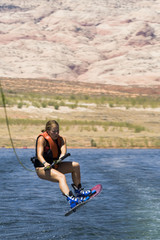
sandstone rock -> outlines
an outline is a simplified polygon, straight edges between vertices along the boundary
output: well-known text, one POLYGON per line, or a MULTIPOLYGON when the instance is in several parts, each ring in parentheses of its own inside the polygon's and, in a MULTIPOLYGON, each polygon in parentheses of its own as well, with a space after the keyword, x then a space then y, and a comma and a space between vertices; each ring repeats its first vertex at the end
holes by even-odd
POLYGON ((49 0, 32 0, 28 1, 16 0, 1 0, 0 9, 0 42, 1 48, 0 77, 27 78, 42 78, 62 80, 66 80, 124 85, 145 85, 152 86, 160 84, 160 64, 159 60, 160 22, 160 4, 158 0, 145 0, 141 1, 135 0, 87 0, 76 1, 70 0, 53 1, 49 0))

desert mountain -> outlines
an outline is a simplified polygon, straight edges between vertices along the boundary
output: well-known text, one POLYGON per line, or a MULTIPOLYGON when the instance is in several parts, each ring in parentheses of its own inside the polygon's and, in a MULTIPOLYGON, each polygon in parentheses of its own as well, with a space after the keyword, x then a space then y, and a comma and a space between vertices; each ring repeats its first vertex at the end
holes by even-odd
POLYGON ((1 48, 0 55, 1 59, 0 64, 0 77, 13 78, 41 78, 59 80, 67 80, 94 83, 101 83, 119 85, 160 86, 160 1, 158 0, 99 0, 51 0, 1 0, 0 5, 0 44, 1 48))

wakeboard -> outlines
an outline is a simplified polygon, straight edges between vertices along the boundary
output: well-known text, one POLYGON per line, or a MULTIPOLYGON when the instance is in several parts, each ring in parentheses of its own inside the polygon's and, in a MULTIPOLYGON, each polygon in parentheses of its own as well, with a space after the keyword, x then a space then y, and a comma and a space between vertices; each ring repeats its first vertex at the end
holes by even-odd
POLYGON ((91 189, 92 191, 95 190, 96 192, 92 195, 90 197, 87 201, 83 202, 82 202, 78 204, 74 207, 69 210, 69 211, 65 213, 65 216, 68 216, 74 212, 76 212, 76 210, 82 206, 87 203, 99 194, 102 190, 102 186, 103 185, 99 184, 95 186, 91 189))

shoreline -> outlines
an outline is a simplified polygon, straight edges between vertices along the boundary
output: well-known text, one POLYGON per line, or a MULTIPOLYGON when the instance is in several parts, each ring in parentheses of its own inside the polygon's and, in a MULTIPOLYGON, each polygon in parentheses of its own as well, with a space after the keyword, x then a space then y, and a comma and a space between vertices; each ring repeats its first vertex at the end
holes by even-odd
MULTIPOLYGON (((90 87, 87 91, 87 95, 83 95, 82 99, 74 94, 64 95, 63 100, 61 97, 63 93, 69 94, 65 90, 66 84, 61 90, 61 95, 58 94, 53 100, 46 92, 44 92, 42 96, 39 91, 36 92, 41 95, 33 95, 31 99, 27 96, 28 92, 22 91, 22 97, 19 92, 20 88, 16 83, 16 91, 14 94, 9 92, 6 96, 8 101, 11 101, 10 104, 14 101, 13 107, 7 106, 7 116, 9 120, 11 134, 11 138, 8 134, 5 115, 3 106, 0 107, 1 140, 0 144, 1 148, 11 148, 12 145, 10 139, 12 138, 15 148, 28 148, 35 149, 35 141, 45 124, 50 119, 56 119, 60 124, 60 131, 67 140, 68 149, 153 149, 159 149, 160 147, 159 128, 160 108, 151 108, 146 105, 143 105, 145 99, 135 99, 142 92, 137 92, 135 88, 131 95, 131 91, 129 95, 128 89, 117 89, 117 94, 113 94, 112 87, 106 86, 106 92, 104 93, 101 85, 97 94, 98 98, 90 91, 92 85, 87 86, 82 84, 78 85, 80 90, 86 86, 90 87), (124 102, 124 99, 127 95, 129 98, 129 103, 132 106, 138 101, 139 106, 135 107, 127 107, 128 101, 126 98, 124 102), (56 110, 54 106, 53 101, 54 100, 59 106, 56 110), (15 103, 19 103, 20 99, 22 101, 22 105, 15 105, 15 103), (117 101, 120 101, 121 107, 116 106, 117 101), (36 105, 40 102, 45 104, 40 106, 36 105), (32 104, 32 106, 28 107, 24 104, 32 104), (121 96, 121 98, 117 100, 117 96, 121 96)), ((6 84, 6 91, 10 89, 14 90, 6 84)), ((52 90, 55 90, 55 86, 53 83, 52 90)), ((156 94, 156 98, 159 104, 159 99, 156 94)), ((30 93, 34 93, 33 88, 30 93)), ((153 91, 150 87, 148 90, 153 91)))
MULTIPOLYGON (((118 149, 122 149, 125 150, 129 149, 133 150, 131 149, 135 150, 142 149, 148 149, 146 150, 153 149, 160 149, 160 147, 127 147, 129 148, 121 147, 105 147, 107 148, 101 147, 73 147, 69 146, 69 147, 66 148, 69 149, 116 149, 114 150, 118 149)), ((0 149, 36 149, 33 147, 25 147, 27 146, 22 147, 18 147, 12 148, 14 147, 9 147, 1 146, 0 149)))

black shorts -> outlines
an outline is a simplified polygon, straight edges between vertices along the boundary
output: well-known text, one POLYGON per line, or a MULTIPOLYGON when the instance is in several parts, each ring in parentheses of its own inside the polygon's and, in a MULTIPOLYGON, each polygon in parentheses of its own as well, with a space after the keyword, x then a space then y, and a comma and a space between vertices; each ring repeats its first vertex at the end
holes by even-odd
MULTIPOLYGON (((31 160, 35 168, 40 167, 44 167, 44 166, 36 157, 32 157, 31 160)), ((56 164, 51 168, 57 169, 58 167, 58 165, 56 164)), ((52 163, 47 161, 45 162, 49 162, 47 163, 51 164, 54 162, 52 160, 52 163)))
POLYGON ((31 161, 33 164, 35 168, 40 167, 44 167, 44 166, 36 157, 32 157, 31 160, 31 161))

